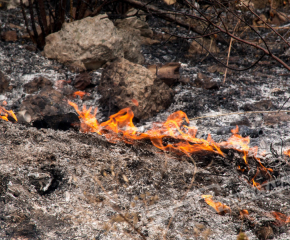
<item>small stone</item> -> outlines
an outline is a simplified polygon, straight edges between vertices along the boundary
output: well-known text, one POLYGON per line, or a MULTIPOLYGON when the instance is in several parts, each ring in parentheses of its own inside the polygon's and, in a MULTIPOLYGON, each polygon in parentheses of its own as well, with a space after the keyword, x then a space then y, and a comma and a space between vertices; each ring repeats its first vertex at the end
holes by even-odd
POLYGON ((249 120, 246 116, 244 116, 239 119, 239 120, 231 122, 230 125, 231 126, 242 125, 247 126, 251 126, 251 124, 249 120))
POLYGON ((148 66, 148 70, 150 70, 153 75, 156 76, 169 86, 171 86, 175 83, 177 82, 180 77, 179 71, 181 66, 180 63, 175 62, 171 62, 160 66, 156 65, 152 65, 148 66))
POLYGON ((258 239, 265 240, 273 238, 274 234, 272 227, 268 226, 262 226, 264 227, 260 227, 258 231, 257 229, 257 236, 260 238, 258 239))
POLYGON ((64 94, 50 87, 47 88, 43 88, 38 94, 34 95, 29 95, 25 98, 21 104, 20 111, 25 111, 25 114, 27 114, 30 116, 29 118, 32 122, 39 119, 43 119, 44 116, 50 116, 54 115, 63 114, 65 113, 65 107, 64 94))
POLYGON ((3 41, 9 42, 9 41, 13 42, 17 41, 17 32, 15 31, 7 31, 1 34, 3 35, 1 37, 3 41))
POLYGON ((191 83, 190 82, 190 78, 188 77, 183 77, 179 79, 179 82, 184 85, 191 83))
POLYGON ((199 73, 198 72, 197 77, 194 82, 194 86, 196 87, 210 90, 211 89, 219 89, 219 84, 217 82, 213 81, 212 80, 212 79, 201 73, 199 73))
POLYGON ((24 48, 29 51, 34 52, 36 52, 37 48, 35 45, 25 45, 24 48))
POLYGON ((91 84, 91 76, 86 72, 79 74, 76 78, 74 83, 74 87, 80 90, 84 90, 85 88, 91 84))
POLYGON ((268 115, 264 117, 264 123, 267 125, 271 125, 283 122, 287 122, 290 121, 290 115, 286 114, 288 113, 281 112, 280 113, 268 114, 268 115))
POLYGON ((41 76, 42 77, 35 78, 31 81, 27 83, 23 86, 25 92, 30 94, 36 92, 41 89, 48 87, 51 88, 53 84, 52 83, 51 81, 41 76))
POLYGON ((25 28, 20 26, 19 26, 12 23, 9 23, 9 27, 11 28, 15 28, 19 30, 23 30, 25 28))
POLYGON ((276 109, 276 108, 272 102, 271 100, 263 100, 261 101, 249 104, 246 104, 242 107, 244 111, 267 111, 272 109, 276 109))

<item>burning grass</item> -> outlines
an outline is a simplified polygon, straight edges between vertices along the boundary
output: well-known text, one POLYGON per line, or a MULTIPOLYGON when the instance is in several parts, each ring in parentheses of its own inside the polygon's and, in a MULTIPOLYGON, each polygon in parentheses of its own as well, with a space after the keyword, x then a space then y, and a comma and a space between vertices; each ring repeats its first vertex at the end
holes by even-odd
POLYGON ((205 153, 214 153, 225 157, 224 149, 233 149, 242 153, 245 166, 245 168, 238 167, 243 173, 246 169, 250 170, 248 158, 256 159, 255 160, 258 164, 256 173, 254 177, 252 177, 251 182, 256 188, 260 190, 262 189, 261 184, 255 181, 256 177, 261 174, 262 174, 271 180, 271 172, 273 172, 272 168, 267 168, 262 164, 261 160, 258 156, 258 147, 249 147, 250 137, 243 137, 238 134, 239 130, 238 126, 232 130, 232 136, 226 141, 218 143, 216 144, 209 133, 207 140, 198 138, 196 136, 197 128, 188 126, 189 120, 187 116, 184 112, 180 111, 175 112, 170 115, 164 123, 153 123, 150 130, 143 132, 138 132, 138 128, 134 125, 133 121, 134 115, 133 111, 129 108, 122 109, 118 113, 111 115, 107 121, 100 124, 96 118, 97 110, 96 108, 92 114, 92 108, 87 109, 84 105, 81 111, 76 104, 68 100, 68 104, 72 106, 79 115, 81 122, 81 131, 86 132, 95 132, 104 136, 109 142, 114 143, 121 141, 130 144, 136 143, 137 141, 149 139, 154 146, 166 152, 173 152, 176 154, 181 155, 185 154, 189 157, 193 154, 202 152, 205 153))

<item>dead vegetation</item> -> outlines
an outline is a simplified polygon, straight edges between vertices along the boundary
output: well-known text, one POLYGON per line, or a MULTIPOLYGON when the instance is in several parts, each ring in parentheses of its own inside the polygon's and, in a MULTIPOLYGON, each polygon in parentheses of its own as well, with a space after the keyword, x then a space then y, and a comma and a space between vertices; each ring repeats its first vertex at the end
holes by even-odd
POLYGON ((102 12, 106 12, 111 20, 130 17, 133 14, 127 14, 129 9, 134 8, 138 9, 134 16, 141 16, 145 14, 148 17, 155 17, 171 23, 173 27, 165 29, 168 36, 165 42, 174 37, 185 39, 187 42, 191 43, 193 49, 197 49, 201 46, 201 52, 193 50, 189 56, 196 58, 198 54, 202 54, 201 62, 205 57, 212 57, 223 66, 233 70, 242 71, 252 68, 262 60, 266 58, 274 60, 290 71, 287 59, 283 54, 285 50, 290 46, 288 40, 290 33, 288 25, 290 19, 287 11, 289 10, 289 1, 221 1, 217 0, 201 1, 192 1, 188 0, 178 1, 153 1, 147 2, 135 0, 105 1, 95 1, 91 0, 87 1, 80 0, 76 1, 51 1, 42 0, 38 1, 29 1, 29 5, 27 9, 22 3, 22 10, 28 31, 31 37, 37 44, 38 48, 42 49, 45 44, 45 36, 60 29, 63 23, 78 20, 90 16, 95 16, 102 12), (245 63, 246 67, 239 68, 231 65, 230 56, 238 56, 245 59, 245 63), (248 60, 249 56, 252 60, 248 60))

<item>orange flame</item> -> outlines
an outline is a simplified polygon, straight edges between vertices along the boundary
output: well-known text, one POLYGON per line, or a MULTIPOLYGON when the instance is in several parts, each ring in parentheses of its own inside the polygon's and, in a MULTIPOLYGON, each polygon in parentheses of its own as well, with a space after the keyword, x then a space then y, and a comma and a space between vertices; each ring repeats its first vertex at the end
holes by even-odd
POLYGON ((286 215, 279 212, 277 212, 274 211, 270 213, 276 218, 278 224, 281 225, 288 224, 290 221, 290 216, 286 216, 286 215))
POLYGON ((290 149, 286 150, 283 152, 283 153, 288 156, 290 157, 290 149))
POLYGON ((137 140, 150 139, 154 146, 164 151, 171 151, 179 153, 183 153, 187 155, 205 150, 206 151, 214 152, 224 156, 224 155, 217 143, 214 142, 209 135, 207 140, 199 139, 195 137, 197 131, 196 128, 182 125, 183 121, 189 123, 189 119, 185 113, 181 111, 178 111, 170 115, 164 123, 155 123, 151 129, 143 133, 137 132, 137 128, 133 125, 133 119, 134 115, 132 110, 129 108, 122 109, 117 113, 109 117, 108 121, 99 124, 95 117, 97 110, 96 108, 93 115, 91 114, 92 108, 87 109, 84 105, 82 112, 75 103, 68 101, 69 105, 73 106, 79 115, 79 117, 82 121, 81 130, 87 132, 97 132, 97 133, 105 136, 107 140, 114 143, 122 140, 128 143, 132 143, 137 140), (174 139, 178 142, 170 143, 163 143, 167 139, 174 139))
POLYGON ((89 95, 91 94, 81 91, 77 91, 73 93, 73 97, 77 98, 76 97, 78 96, 82 99, 85 95, 89 95))
MULTIPOLYGON (((81 131, 86 132, 95 132, 106 137, 107 140, 114 143, 121 141, 132 144, 138 140, 149 139, 154 146, 164 151, 170 151, 179 154, 184 154, 188 155, 202 151, 207 152, 213 152, 225 156, 220 147, 235 149, 243 153, 243 158, 247 166, 248 164, 247 156, 248 157, 250 153, 260 165, 260 170, 269 174, 268 171, 274 171, 269 168, 265 168, 258 157, 258 148, 256 147, 249 148, 250 137, 243 137, 238 134, 239 129, 238 126, 232 130, 233 135, 225 142, 215 143, 209 134, 207 140, 196 138, 197 129, 194 127, 190 127, 183 124, 185 123, 189 124, 189 120, 186 114, 182 111, 178 111, 170 115, 164 123, 153 123, 152 128, 144 133, 138 132, 138 130, 133 123, 134 114, 132 110, 129 108, 122 109, 117 113, 109 117, 109 120, 100 124, 96 118, 97 109, 96 108, 92 114, 92 108, 86 109, 85 105, 81 111, 75 103, 68 101, 69 105, 75 108, 81 120, 81 131)), ((255 176, 252 180, 254 186, 259 187, 258 183, 254 182, 255 176)))
POLYGON ((244 209, 240 211, 240 218, 242 219, 247 218, 249 220, 254 221, 256 220, 252 217, 250 217, 248 210, 244 209))
POLYGON ((17 117, 16 116, 12 110, 7 110, 3 107, 0 106, 0 119, 2 119, 6 121, 10 121, 8 120, 8 116, 10 116, 16 121, 17 121, 17 117))
POLYGON ((231 213, 231 208, 226 205, 219 202, 215 202, 212 200, 212 196, 210 195, 202 195, 202 198, 204 198, 205 202, 210 206, 214 208, 217 212, 218 214, 223 215, 227 213, 231 213))
POLYGON ((257 169, 255 176, 252 178, 251 182, 252 181, 253 182, 253 186, 254 186, 259 190, 263 189, 262 188, 262 187, 259 183, 255 182, 256 181, 254 179, 258 176, 259 172, 260 172, 258 168, 257 169))
POLYGON ((243 137, 238 134, 239 130, 238 126, 236 126, 236 128, 230 131, 234 134, 227 140, 229 141, 221 143, 222 146, 227 147, 233 148, 241 152, 243 152, 244 156, 243 157, 244 160, 246 165, 248 165, 247 158, 250 149, 249 145, 250 141, 250 137, 249 136, 245 137, 243 137))
POLYGON ((246 216, 244 215, 249 215, 248 210, 244 209, 240 211, 241 218, 242 217, 246 216))

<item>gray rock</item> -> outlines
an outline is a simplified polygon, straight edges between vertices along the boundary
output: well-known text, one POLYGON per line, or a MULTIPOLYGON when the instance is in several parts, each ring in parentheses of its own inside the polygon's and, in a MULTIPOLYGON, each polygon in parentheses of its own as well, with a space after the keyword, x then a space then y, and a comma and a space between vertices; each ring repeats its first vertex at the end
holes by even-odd
POLYGON ((99 88, 99 90, 102 95, 101 102, 106 104, 110 103, 120 109, 131 107, 136 118, 141 119, 145 119, 150 117, 154 114, 168 107, 172 101, 173 93, 171 89, 163 82, 155 77, 153 75, 148 69, 140 65, 132 63, 123 58, 118 58, 104 69, 99 88))
POLYGON ((44 48, 44 56, 48 58, 55 59, 65 64, 77 66, 80 70, 93 69, 97 69, 107 62, 123 56, 133 62, 142 63, 144 59, 140 52, 140 43, 137 38, 138 33, 131 31, 126 32, 117 30, 113 23, 106 17, 108 16, 104 14, 93 17, 88 17, 81 20, 69 23, 65 23, 60 31, 49 35, 46 38, 46 44, 44 48))

